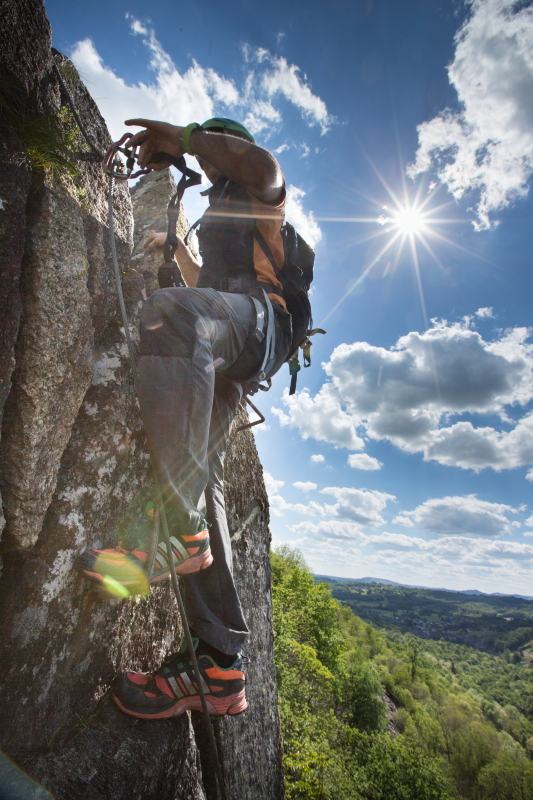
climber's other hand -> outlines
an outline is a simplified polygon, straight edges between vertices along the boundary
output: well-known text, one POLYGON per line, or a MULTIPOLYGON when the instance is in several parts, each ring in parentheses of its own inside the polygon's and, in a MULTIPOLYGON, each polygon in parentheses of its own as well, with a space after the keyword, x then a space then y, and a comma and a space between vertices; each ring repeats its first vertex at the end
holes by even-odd
POLYGON ((164 232, 150 234, 144 245, 144 249, 149 250, 163 247, 166 239, 167 234, 164 232))
POLYGON ((137 160, 140 167, 160 171, 170 166, 170 162, 161 161, 155 162, 150 161, 154 154, 163 152, 178 158, 184 155, 184 150, 180 143, 184 128, 180 126, 175 126, 165 122, 139 118, 125 121, 125 125, 141 126, 145 129, 136 134, 128 141, 127 146, 132 147, 140 144, 137 160))

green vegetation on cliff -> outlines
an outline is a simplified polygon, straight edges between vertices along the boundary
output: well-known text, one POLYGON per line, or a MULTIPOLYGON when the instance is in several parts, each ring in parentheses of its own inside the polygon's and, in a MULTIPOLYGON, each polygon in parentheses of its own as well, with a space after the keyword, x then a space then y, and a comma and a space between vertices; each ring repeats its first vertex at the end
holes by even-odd
POLYGON ((276 641, 276 661, 288 800, 450 800, 460 798, 472 800, 533 800, 533 763, 529 758, 533 742, 533 724, 512 702, 502 706, 481 684, 487 658, 495 671, 500 664, 502 691, 507 679, 505 671, 516 665, 460 645, 426 641, 409 634, 381 632, 363 621, 332 596, 329 586, 316 584, 300 553, 284 546, 272 554, 274 618, 276 641), (438 648, 443 645, 454 650, 442 653, 438 648))

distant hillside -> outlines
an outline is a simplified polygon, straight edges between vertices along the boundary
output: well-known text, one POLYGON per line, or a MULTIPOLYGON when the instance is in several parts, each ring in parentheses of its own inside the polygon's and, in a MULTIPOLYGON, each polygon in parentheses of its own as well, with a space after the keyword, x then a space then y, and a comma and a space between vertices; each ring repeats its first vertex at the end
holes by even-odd
POLYGON ((365 577, 356 579, 316 574, 313 576, 317 582, 323 581, 332 585, 335 583, 373 583, 381 585, 421 589, 426 589, 430 591, 436 591, 472 595, 492 597, 505 597, 516 598, 533 601, 533 596, 528 596, 517 594, 510 595, 498 592, 492 593, 485 593, 475 589, 463 590, 454 590, 438 587, 429 587, 421 585, 412 585, 399 583, 385 579, 370 577, 365 577))
POLYGON ((315 580, 319 581, 321 580, 330 583, 336 582, 341 583, 353 582, 364 583, 372 583, 395 586, 401 586, 404 584, 397 583, 389 580, 370 577, 365 577, 357 579, 337 577, 315 574, 314 576, 315 580))
POLYGON ((398 630, 402 633, 410 633, 426 639, 445 640, 452 643, 466 645, 494 654, 504 654, 516 661, 533 658, 533 599, 497 594, 488 595, 473 590, 465 592, 404 586, 389 581, 385 582, 369 579, 350 580, 315 576, 315 582, 325 582, 330 586, 333 596, 351 608, 355 614, 371 624, 387 630, 398 630))

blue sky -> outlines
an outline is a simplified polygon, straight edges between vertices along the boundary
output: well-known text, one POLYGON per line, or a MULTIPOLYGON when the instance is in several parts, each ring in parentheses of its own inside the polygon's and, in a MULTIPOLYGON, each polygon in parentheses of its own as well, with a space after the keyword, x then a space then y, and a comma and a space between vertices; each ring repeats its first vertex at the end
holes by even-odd
MULTIPOLYGON (((288 371, 281 370, 270 393, 258 399, 268 423, 255 431, 271 500, 273 541, 299 545, 315 572, 348 577, 374 576, 430 586, 532 594, 533 538, 533 352, 530 339, 532 216, 530 178, 533 168, 533 11, 531 4, 489 0, 466 3, 444 0, 334 0, 330 3, 306 2, 144 3, 116 0, 87 4, 50 0, 47 5, 55 47, 73 58, 116 138, 123 134, 123 119, 141 115, 184 125, 216 114, 240 119, 252 129, 259 143, 277 153, 288 184, 287 216, 316 249, 314 317, 329 333, 314 338, 312 367, 300 373, 295 397, 287 397, 288 371)), ((185 202, 190 220, 201 214, 203 199, 192 189, 185 202)))

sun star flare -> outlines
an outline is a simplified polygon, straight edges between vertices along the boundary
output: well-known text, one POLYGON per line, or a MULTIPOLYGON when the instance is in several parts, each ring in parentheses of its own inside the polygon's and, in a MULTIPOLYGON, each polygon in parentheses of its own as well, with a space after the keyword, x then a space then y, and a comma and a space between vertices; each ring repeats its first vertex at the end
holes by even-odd
POLYGON ((423 231, 425 226, 425 216, 421 210, 415 206, 406 206, 394 213, 391 220, 392 224, 396 227, 403 233, 410 234, 414 234, 423 231))

